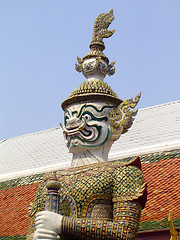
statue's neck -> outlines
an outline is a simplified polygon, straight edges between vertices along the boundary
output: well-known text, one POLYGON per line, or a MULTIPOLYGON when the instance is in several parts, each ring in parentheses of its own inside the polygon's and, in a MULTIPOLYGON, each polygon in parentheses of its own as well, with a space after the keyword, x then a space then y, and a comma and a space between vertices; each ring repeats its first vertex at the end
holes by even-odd
POLYGON ((101 162, 107 162, 108 160, 108 154, 110 149, 112 145, 112 141, 111 143, 110 141, 101 147, 96 149, 90 148, 83 152, 79 153, 73 153, 73 156, 71 166, 74 167, 86 165, 101 162))

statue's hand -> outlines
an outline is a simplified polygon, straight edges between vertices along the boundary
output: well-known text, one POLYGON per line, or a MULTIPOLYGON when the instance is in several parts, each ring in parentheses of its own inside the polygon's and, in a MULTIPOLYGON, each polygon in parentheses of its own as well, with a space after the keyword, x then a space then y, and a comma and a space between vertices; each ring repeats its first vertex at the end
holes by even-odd
POLYGON ((55 232, 48 230, 40 228, 38 230, 37 228, 33 235, 33 240, 40 240, 45 239, 49 240, 50 239, 55 240, 59 240, 60 238, 60 236, 55 232))
POLYGON ((42 211, 36 214, 35 224, 36 226, 36 230, 34 234, 33 240, 37 240, 41 238, 48 239, 59 239, 58 237, 60 233, 61 224, 62 216, 59 214, 47 211, 42 211))

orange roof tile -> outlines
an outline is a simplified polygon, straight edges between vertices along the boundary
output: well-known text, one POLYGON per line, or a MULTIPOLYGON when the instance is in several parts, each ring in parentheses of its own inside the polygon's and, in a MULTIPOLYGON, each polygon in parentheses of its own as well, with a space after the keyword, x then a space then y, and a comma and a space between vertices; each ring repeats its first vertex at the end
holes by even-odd
POLYGON ((179 212, 180 206, 179 192, 180 187, 179 174, 180 170, 179 159, 163 159, 157 162, 149 163, 142 163, 142 170, 146 181, 148 185, 148 196, 146 206, 142 212, 141 219, 142 222, 149 221, 155 221, 165 219, 167 219, 168 212, 173 211, 173 218, 179 218, 180 216, 179 212))
POLYGON ((30 219, 29 220, 28 213, 28 209, 30 202, 33 202, 39 183, 35 183, 30 185, 24 185, 7 189, 2 190, 0 193, 0 208, 1 216, 0 227, 1 231, 0 232, 0 236, 5 236, 22 235, 26 235, 27 233, 28 228, 30 219))

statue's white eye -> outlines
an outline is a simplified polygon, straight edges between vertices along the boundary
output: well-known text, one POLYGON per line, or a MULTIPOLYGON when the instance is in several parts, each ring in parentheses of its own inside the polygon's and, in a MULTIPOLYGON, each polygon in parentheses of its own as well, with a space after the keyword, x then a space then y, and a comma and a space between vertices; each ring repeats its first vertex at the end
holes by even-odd
POLYGON ((84 113, 83 118, 85 118, 86 121, 88 121, 92 120, 92 118, 89 114, 85 114, 84 113))
POLYGON ((66 115, 64 118, 64 124, 66 127, 67 122, 69 119, 68 115, 67 117, 66 115))

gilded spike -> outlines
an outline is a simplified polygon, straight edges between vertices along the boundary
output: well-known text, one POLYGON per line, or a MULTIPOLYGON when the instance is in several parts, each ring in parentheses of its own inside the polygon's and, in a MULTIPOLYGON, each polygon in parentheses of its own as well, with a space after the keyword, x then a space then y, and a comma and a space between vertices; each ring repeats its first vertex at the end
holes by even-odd
POLYGON ((107 38, 111 36, 112 36, 115 31, 116 30, 107 30, 107 29, 111 23, 114 19, 113 11, 112 9, 108 12, 110 13, 103 13, 99 15, 98 16, 95 21, 94 26, 93 36, 92 41, 98 41, 102 42, 103 38, 107 38))

